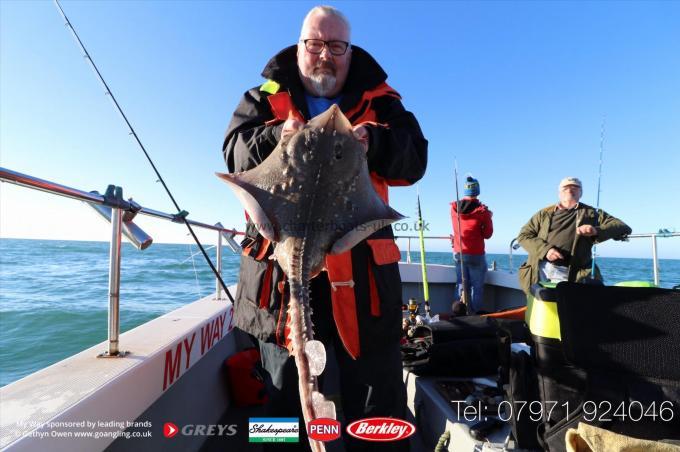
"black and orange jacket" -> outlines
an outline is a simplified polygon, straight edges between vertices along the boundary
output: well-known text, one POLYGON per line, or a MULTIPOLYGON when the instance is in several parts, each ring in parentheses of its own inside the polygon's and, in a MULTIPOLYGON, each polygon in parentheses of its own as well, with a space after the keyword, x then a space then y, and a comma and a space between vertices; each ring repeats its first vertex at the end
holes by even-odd
MULTIPOLYGON (((404 109, 399 94, 386 84, 387 75, 373 58, 361 48, 353 46, 351 64, 339 106, 353 124, 365 124, 369 131, 368 166, 374 186, 384 200, 388 201, 387 187, 391 185, 411 185, 423 176, 427 161, 427 143, 413 114, 404 109)), ((398 338, 401 319, 401 289, 397 264, 399 252, 394 241, 391 226, 377 232, 334 262, 327 260, 327 267, 336 269, 328 275, 332 284, 333 314, 345 347, 352 356, 358 356, 362 348, 379 347, 383 341, 398 338)), ((223 146, 224 158, 230 172, 245 171, 258 165, 274 150, 280 138, 283 121, 292 113, 304 120, 310 119, 303 87, 298 74, 295 45, 281 51, 269 61, 262 73, 267 82, 246 92, 240 102, 228 127, 223 146)), ((235 311, 235 325, 263 340, 275 341, 281 345, 285 345, 287 285, 283 273, 277 263, 267 259, 272 249, 257 236, 253 226, 250 222, 246 230, 252 242, 242 257, 235 311)))

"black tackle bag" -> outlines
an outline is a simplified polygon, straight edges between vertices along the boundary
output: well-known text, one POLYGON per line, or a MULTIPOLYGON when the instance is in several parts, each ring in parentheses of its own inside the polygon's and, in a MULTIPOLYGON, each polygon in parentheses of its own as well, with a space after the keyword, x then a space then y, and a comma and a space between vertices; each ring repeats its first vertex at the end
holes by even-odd
POLYGON ((549 354, 536 353, 540 384, 539 389, 541 400, 546 404, 568 404, 568 414, 561 410, 553 410, 551 418, 546 416, 539 431, 544 448, 551 451, 566 451, 564 438, 567 430, 583 422, 625 435, 648 440, 680 440, 680 291, 670 289, 602 286, 596 286, 563 282, 556 286, 557 303, 561 341, 555 349, 563 365, 545 365, 549 354), (550 374, 541 376, 541 369, 550 370, 550 374))
POLYGON ((401 349, 404 368, 418 375, 431 375, 453 377, 467 377, 497 375, 500 364, 509 360, 510 335, 495 319, 478 316, 464 316, 418 326, 401 349))

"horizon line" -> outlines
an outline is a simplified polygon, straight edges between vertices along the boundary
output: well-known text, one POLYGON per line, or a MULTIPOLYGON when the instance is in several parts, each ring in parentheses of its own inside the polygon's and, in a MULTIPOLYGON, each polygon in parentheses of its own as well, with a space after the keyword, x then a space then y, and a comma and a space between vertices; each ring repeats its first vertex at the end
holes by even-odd
MULTIPOLYGON (((23 240, 46 241, 50 241, 55 242, 59 241, 74 242, 97 243, 111 243, 107 240, 92 240, 70 239, 52 239, 40 238, 18 237, 6 237, 0 236, 0 240, 23 240)), ((597 255, 597 258, 620 259, 644 259, 653 260, 653 257, 630 257, 597 255)), ((166 245, 195 245, 195 242, 157 242, 155 241, 151 244, 166 245)), ((680 257, 666 257, 658 259, 660 260, 680 260, 680 257)), ((521 253, 513 253, 513 256, 528 256, 528 253, 521 253)), ((508 255, 508 253, 500 253, 488 252, 485 254, 500 255, 508 255)), ((215 246, 215 243, 207 242, 205 243, 201 242, 202 245, 215 246)), ((438 251, 434 250, 430 251, 425 252, 449 253, 451 251, 438 251)), ((123 238, 121 243, 127 243, 133 245, 129 241, 123 238)), ((411 253, 420 253, 420 250, 411 250, 411 253)), ((405 253, 406 251, 400 249, 400 252, 405 253)))

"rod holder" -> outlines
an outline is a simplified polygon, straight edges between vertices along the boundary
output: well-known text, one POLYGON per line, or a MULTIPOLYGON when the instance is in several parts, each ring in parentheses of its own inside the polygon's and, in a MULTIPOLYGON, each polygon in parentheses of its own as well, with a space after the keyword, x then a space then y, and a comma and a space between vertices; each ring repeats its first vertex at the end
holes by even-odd
MULTIPOLYGON (((137 249, 142 250, 147 249, 152 243, 154 239, 133 222, 138 211, 141 210, 141 206, 130 199, 128 202, 129 208, 122 215, 122 233, 137 249)), ((111 223, 112 213, 112 208, 105 205, 86 203, 96 211, 107 222, 111 223)), ((93 194, 99 195, 98 191, 92 191, 93 194)))
POLYGON ((227 246, 231 249, 233 253, 237 254, 241 254, 242 250, 241 246, 234 238, 237 232, 237 231, 233 230, 229 232, 221 232, 221 236, 226 240, 227 246))
MULTIPOLYGON (((241 254, 242 248, 238 242, 234 238, 238 231, 234 230, 224 231, 224 226, 219 222, 214 226, 221 229, 218 233, 217 250, 216 254, 217 264, 217 270, 221 277, 222 274, 222 252, 223 240, 225 240, 227 245, 234 254, 241 254)), ((221 299, 223 290, 219 280, 216 276, 216 298, 221 299)))

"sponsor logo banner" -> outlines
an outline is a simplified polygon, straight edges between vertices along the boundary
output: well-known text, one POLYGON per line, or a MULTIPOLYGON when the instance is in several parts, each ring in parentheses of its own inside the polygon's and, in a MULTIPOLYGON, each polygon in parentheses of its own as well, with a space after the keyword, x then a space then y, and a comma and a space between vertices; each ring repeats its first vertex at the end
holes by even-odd
POLYGON ((249 442, 253 443, 276 442, 295 443, 299 442, 299 418, 249 418, 249 442))
POLYGON ((309 422, 307 426, 307 431, 309 438, 318 441, 326 442, 335 440, 339 438, 341 434, 341 426, 340 422, 334 419, 326 418, 319 418, 309 422))
POLYGON ((237 424, 231 424, 227 425, 219 424, 187 424, 181 427, 181 429, 175 424, 171 422, 165 422, 163 429, 163 433, 166 438, 171 438, 175 436, 179 433, 184 436, 234 436, 237 432, 237 424))
POLYGON ((406 421, 395 418, 390 418, 376 417, 357 420, 348 425, 346 429, 347 433, 356 438, 368 441, 377 441, 384 442, 401 440, 407 438, 415 433, 416 429, 414 425, 406 421))

